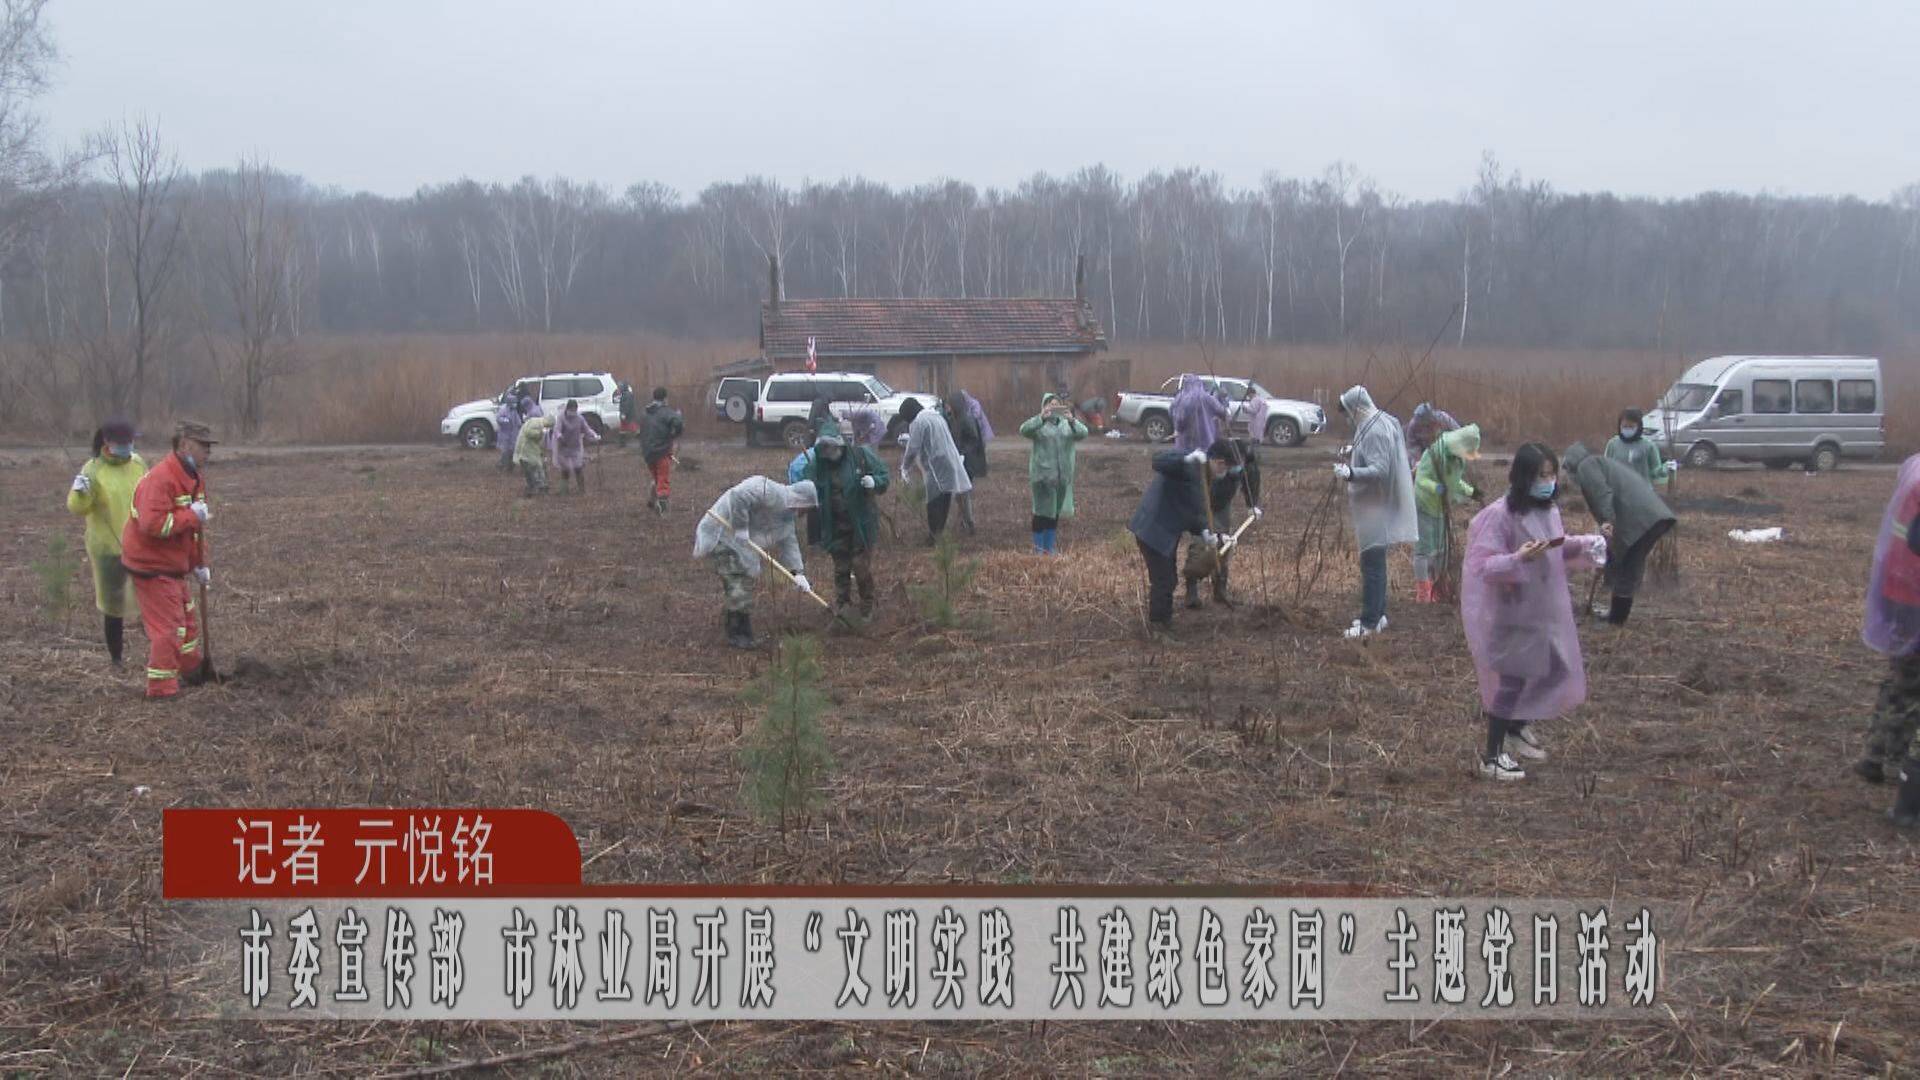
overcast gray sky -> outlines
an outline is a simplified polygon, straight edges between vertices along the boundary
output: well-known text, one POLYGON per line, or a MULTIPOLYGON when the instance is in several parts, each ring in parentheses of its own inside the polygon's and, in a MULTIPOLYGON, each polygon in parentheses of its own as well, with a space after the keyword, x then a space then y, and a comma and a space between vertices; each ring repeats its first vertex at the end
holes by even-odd
POLYGON ((1712 189, 1884 196, 1920 174, 1920 4, 1802 0, 1543 2, 1160 2, 716 0, 667 4, 580 0, 57 0, 50 11, 64 63, 43 109, 55 139, 70 142, 119 118, 154 118, 190 168, 221 166, 252 153, 316 182, 395 195, 458 177, 508 181, 527 173, 597 180, 617 192, 638 179, 658 179, 691 196, 709 182, 766 173, 789 183, 859 174, 898 185, 951 176, 990 186, 1103 161, 1130 179, 1150 169, 1197 165, 1247 185, 1269 170, 1302 177, 1346 158, 1385 187, 1415 198, 1450 197, 1470 184, 1482 149, 1558 188, 1672 196, 1712 189))

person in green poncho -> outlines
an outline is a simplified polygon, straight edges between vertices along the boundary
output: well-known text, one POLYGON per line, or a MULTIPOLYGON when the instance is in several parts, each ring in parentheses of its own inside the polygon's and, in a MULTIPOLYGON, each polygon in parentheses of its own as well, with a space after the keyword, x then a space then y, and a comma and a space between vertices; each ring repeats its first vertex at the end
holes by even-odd
POLYGON ((1678 462, 1664 462, 1657 443, 1643 435, 1643 415, 1640 410, 1630 408, 1622 411, 1619 418, 1618 435, 1609 440, 1603 451, 1603 456, 1621 463, 1647 479, 1656 489, 1667 485, 1670 477, 1678 468, 1678 462))
POLYGON ((1421 456, 1415 471, 1415 498, 1418 531, 1413 558, 1416 581, 1416 603, 1431 603, 1442 598, 1436 591, 1436 581, 1443 578, 1450 565, 1448 516, 1451 508, 1469 499, 1484 503, 1484 496, 1466 478, 1468 462, 1479 457, 1481 436, 1477 423, 1441 433, 1421 456))
POLYGON ((1076 465, 1076 443, 1089 435, 1087 426, 1072 415, 1072 407, 1065 397, 1056 393, 1043 395, 1040 412, 1020 426, 1020 434, 1032 442, 1029 463, 1029 479, 1032 492, 1032 532, 1035 553, 1057 554, 1059 522, 1074 515, 1073 487, 1076 465))
POLYGON ((92 572, 97 607, 103 617, 103 632, 110 660, 116 668, 123 664, 124 622, 129 613, 138 613, 131 580, 121 562, 121 538, 131 512, 134 488, 149 466, 133 449, 135 433, 132 424, 124 420, 110 420, 95 432, 92 445, 93 454, 73 480, 67 499, 68 510, 87 519, 84 542, 92 572))
POLYGON ((851 603, 854 583, 858 583, 860 618, 872 618, 877 591, 872 575, 871 551, 877 537, 877 511, 874 499, 888 490, 890 474, 883 460, 867 446, 849 445, 838 422, 830 419, 820 423, 811 461, 804 468, 804 478, 814 481, 818 499, 810 540, 828 551, 833 560, 836 614, 842 614, 851 603))

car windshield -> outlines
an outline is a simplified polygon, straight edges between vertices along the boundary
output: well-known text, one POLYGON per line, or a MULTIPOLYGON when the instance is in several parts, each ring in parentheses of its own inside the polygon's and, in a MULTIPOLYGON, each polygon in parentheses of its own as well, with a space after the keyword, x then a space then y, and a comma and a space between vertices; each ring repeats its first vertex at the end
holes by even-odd
POLYGON ((884 399, 893 396, 895 392, 883 381, 876 376, 868 376, 865 381, 868 388, 877 399, 884 399))
POLYGON ((1704 410, 1718 388, 1712 385, 1678 383, 1671 388, 1663 400, 1662 405, 1675 412, 1696 412, 1704 410))

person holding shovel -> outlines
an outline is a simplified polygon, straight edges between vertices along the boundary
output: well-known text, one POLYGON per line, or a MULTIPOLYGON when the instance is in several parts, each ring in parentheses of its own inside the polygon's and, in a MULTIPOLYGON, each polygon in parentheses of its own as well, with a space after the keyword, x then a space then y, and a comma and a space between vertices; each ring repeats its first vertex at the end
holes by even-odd
POLYGON ((1227 607, 1234 607, 1228 593, 1228 562, 1234 544, 1231 535, 1233 526, 1232 507, 1236 494, 1243 497, 1251 518, 1261 518, 1260 495, 1261 485, 1259 465, 1251 439, 1220 439, 1209 451, 1209 460, 1216 460, 1225 452, 1228 466, 1224 474, 1209 477, 1211 515, 1209 527, 1228 537, 1214 551, 1199 541, 1189 541, 1187 546, 1188 560, 1186 571, 1186 606, 1190 609, 1201 608, 1200 583, 1203 578, 1211 578, 1213 600, 1227 607))
POLYGON ((211 583, 201 535, 210 517, 203 474, 216 441, 207 425, 185 420, 176 424, 171 453, 142 477, 134 487, 131 508, 121 536, 121 563, 130 576, 149 643, 146 696, 153 701, 174 698, 183 677, 189 685, 200 685, 209 677, 200 652, 201 640, 190 579, 203 586, 211 583))
POLYGON ((1360 561, 1362 584, 1362 613, 1343 634, 1347 639, 1357 639, 1379 634, 1386 629, 1388 592, 1387 555, 1391 546, 1417 540, 1416 508, 1403 431, 1397 418, 1376 407, 1366 387, 1357 385, 1342 393, 1338 406, 1354 429, 1353 443, 1345 450, 1348 460, 1334 464, 1335 477, 1347 482, 1351 515, 1360 561))
POLYGON ((1089 436, 1088 426, 1072 414, 1071 406, 1062 395, 1052 392, 1043 395, 1040 412, 1022 424, 1018 432, 1032 443, 1029 461, 1029 480, 1032 496, 1032 515, 1031 528, 1035 553, 1058 554, 1058 524, 1074 515, 1074 481, 1076 473, 1077 442, 1089 436))
POLYGON ((572 493, 577 489, 578 494, 586 493, 585 472, 588 463, 585 446, 588 441, 598 443, 602 438, 579 412, 578 400, 569 400, 563 412, 554 427, 554 457, 563 479, 563 492, 572 493))
POLYGON ((814 482, 818 507, 809 540, 826 548, 834 564, 835 614, 845 622, 845 611, 852 603, 854 583, 858 583, 860 617, 864 620, 873 616, 877 591, 872 574, 871 550, 878 536, 875 498, 885 493, 889 485, 889 472, 881 457, 865 446, 849 445, 838 422, 828 421, 821 425, 805 478, 814 482))
POLYGON ((104 639, 112 665, 117 668, 123 665, 124 619, 134 605, 133 591, 128 574, 121 562, 123 534, 132 509, 135 488, 149 467, 133 448, 135 432, 129 421, 114 419, 96 429, 92 443, 93 454, 73 480, 67 499, 68 511, 86 518, 84 542, 92 572, 97 607, 103 618, 104 639))
POLYGON ((1584 665, 1566 583, 1568 570, 1605 564, 1608 544, 1600 535, 1567 537, 1556 502, 1560 468, 1550 449, 1531 442, 1515 451, 1506 496, 1482 509, 1470 523, 1463 569, 1461 620, 1476 670, 1488 737, 1478 768, 1480 777, 1497 780, 1521 780, 1526 776, 1516 757, 1541 762, 1547 756, 1535 722, 1559 718, 1581 703, 1587 694, 1584 665))
MULTIPOLYGON (((1176 450, 1156 453, 1151 461, 1155 475, 1128 524, 1147 567, 1149 635, 1161 641, 1171 630, 1179 544, 1183 534, 1192 534, 1217 555, 1222 537, 1208 526, 1208 481, 1226 477, 1231 464, 1227 443, 1217 440, 1210 448, 1183 454, 1176 450)), ((1195 554, 1189 553, 1189 567, 1197 566, 1195 554)))
POLYGON ((1417 603, 1431 603, 1445 598, 1445 585, 1451 581, 1451 509, 1471 499, 1484 504, 1484 495, 1467 480, 1467 463, 1480 457, 1481 434, 1476 423, 1441 433, 1421 455, 1415 474, 1415 496, 1417 516, 1417 532, 1413 560, 1417 603))
POLYGON ((643 456, 653 481, 648 507, 663 515, 667 513, 670 493, 670 478, 678 441, 685 431, 683 415, 667 403, 668 393, 664 386, 653 389, 652 399, 646 408, 640 437, 643 456))
POLYGON ((729 645, 742 649, 754 647, 751 619, 754 582, 761 575, 762 551, 780 563, 778 569, 802 593, 812 594, 796 532, 797 512, 819 505, 815 484, 807 479, 788 486, 763 476, 751 476, 724 492, 702 517, 696 531, 693 558, 707 558, 722 581, 723 593, 723 624, 729 645))
POLYGON ((1920 454, 1904 461, 1879 531, 1867 595, 1862 637, 1868 646, 1887 658, 1890 664, 1870 723, 1865 755, 1854 767, 1857 774, 1873 784, 1897 777, 1900 785, 1890 817, 1898 828, 1920 828, 1920 722, 1920 454))
POLYGON ((1610 590, 1610 606, 1603 611, 1596 607, 1593 613, 1616 627, 1627 623, 1651 550, 1676 523, 1676 517, 1639 470, 1616 459, 1593 455, 1578 441, 1568 448, 1562 460, 1563 468, 1580 489, 1589 510, 1615 554, 1605 568, 1604 579, 1610 590))

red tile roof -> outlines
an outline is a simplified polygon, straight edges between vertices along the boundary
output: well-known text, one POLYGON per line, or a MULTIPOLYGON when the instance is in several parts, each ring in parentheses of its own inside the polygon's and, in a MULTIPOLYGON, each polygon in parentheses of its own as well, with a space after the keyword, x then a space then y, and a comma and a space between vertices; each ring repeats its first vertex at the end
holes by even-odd
POLYGON ((783 300, 776 308, 763 302, 761 314, 761 348, 769 360, 805 359, 809 335, 815 337, 820 358, 931 355, 1002 354, 1087 352, 1107 347, 1104 332, 1086 304, 1073 299, 1019 298, 961 299, 854 299, 783 300))

